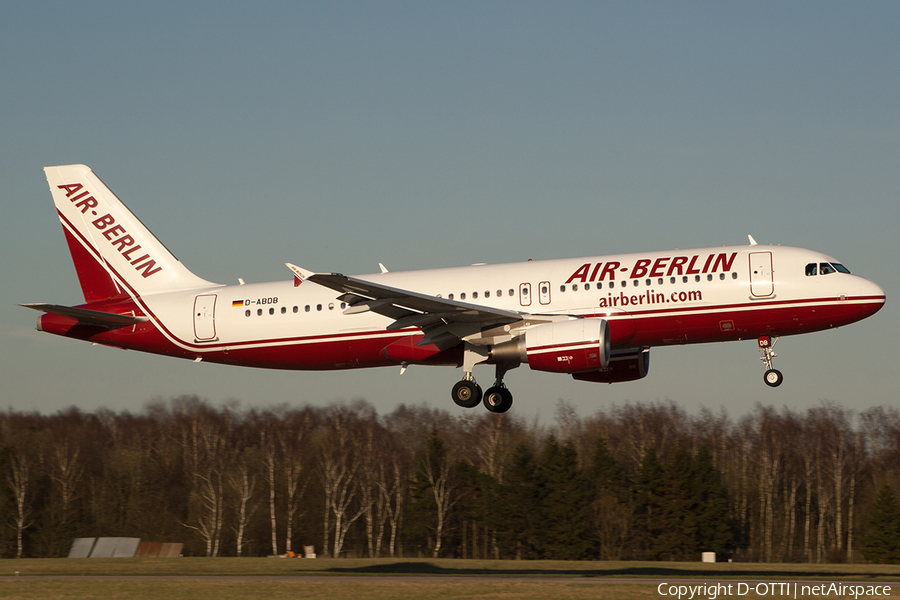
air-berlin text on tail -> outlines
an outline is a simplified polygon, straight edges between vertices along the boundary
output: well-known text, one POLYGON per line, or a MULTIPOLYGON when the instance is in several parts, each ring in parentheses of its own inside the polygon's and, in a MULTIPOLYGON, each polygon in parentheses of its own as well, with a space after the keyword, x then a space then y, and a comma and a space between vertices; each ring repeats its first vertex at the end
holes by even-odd
POLYGON ((702 274, 731 271, 737 252, 733 252, 729 257, 726 253, 710 254, 704 257, 700 255, 686 256, 662 257, 654 259, 638 259, 632 267, 624 266, 618 261, 610 261, 606 263, 585 263, 574 272, 565 283, 576 281, 583 283, 616 279, 616 273, 630 273, 626 278, 633 279, 647 277, 661 277, 665 276, 702 274))
POLYGON ((124 227, 116 223, 115 219, 111 214, 100 215, 96 209, 99 203, 81 183, 69 184, 59 185, 58 188, 65 190, 67 197, 83 215, 90 209, 92 216, 99 217, 89 222, 101 232, 106 239, 145 279, 163 269, 146 253, 141 254, 142 245, 136 244, 133 237, 127 233, 124 227), (138 258, 131 258, 135 254, 139 254, 138 258))

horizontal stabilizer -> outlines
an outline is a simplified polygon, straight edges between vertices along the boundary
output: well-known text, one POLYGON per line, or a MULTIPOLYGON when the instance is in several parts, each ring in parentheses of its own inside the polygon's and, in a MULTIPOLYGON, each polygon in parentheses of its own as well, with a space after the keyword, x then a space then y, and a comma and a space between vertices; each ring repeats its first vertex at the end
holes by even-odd
POLYGON ((125 315, 98 311, 80 308, 40 303, 28 303, 21 306, 43 312, 56 314, 76 319, 80 322, 112 329, 141 323, 149 321, 149 317, 141 316, 125 315))

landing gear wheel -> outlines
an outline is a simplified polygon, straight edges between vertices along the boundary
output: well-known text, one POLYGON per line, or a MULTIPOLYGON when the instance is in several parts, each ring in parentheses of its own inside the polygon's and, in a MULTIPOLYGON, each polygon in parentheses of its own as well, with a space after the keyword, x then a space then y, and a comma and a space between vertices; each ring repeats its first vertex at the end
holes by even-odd
POLYGON ((462 380, 455 384, 452 389, 452 396, 453 400, 458 406, 466 408, 472 408, 478 405, 482 399, 482 391, 480 387, 475 381, 469 380, 462 380))
POLYGON ((512 405, 513 399, 511 392, 506 387, 495 386, 488 389, 485 393, 483 403, 488 411, 496 413, 503 413, 508 411, 512 405))
POLYGON ((764 380, 767 385, 771 387, 778 387, 783 381, 783 376, 781 372, 775 369, 768 369, 764 374, 764 380))

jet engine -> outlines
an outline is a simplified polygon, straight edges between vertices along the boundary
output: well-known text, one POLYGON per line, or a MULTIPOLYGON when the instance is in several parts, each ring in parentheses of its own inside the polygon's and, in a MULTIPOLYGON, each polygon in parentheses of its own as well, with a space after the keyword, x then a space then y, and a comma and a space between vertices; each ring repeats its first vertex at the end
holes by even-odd
POLYGON ((525 332, 525 352, 530 369, 559 373, 576 373, 607 368, 610 356, 611 342, 608 324, 605 319, 586 318, 548 323, 535 326, 525 332))
POLYGON ((600 383, 614 383, 631 381, 643 378, 648 374, 650 354, 648 349, 630 349, 614 352, 610 357, 608 367, 604 370, 573 373, 573 378, 577 380, 600 383))

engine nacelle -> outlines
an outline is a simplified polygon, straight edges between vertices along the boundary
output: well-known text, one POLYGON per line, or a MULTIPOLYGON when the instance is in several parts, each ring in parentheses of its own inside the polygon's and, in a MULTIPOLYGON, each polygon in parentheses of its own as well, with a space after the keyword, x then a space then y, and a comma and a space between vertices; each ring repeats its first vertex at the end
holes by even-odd
POLYGON ((585 318, 549 323, 535 326, 525 331, 525 349, 528 363, 531 369, 559 373, 576 373, 604 369, 609 365, 611 343, 608 324, 605 319, 585 318))
POLYGON ((576 380, 600 383, 614 383, 638 380, 647 376, 649 369, 649 349, 642 350, 630 350, 613 353, 606 369, 571 374, 576 380))

